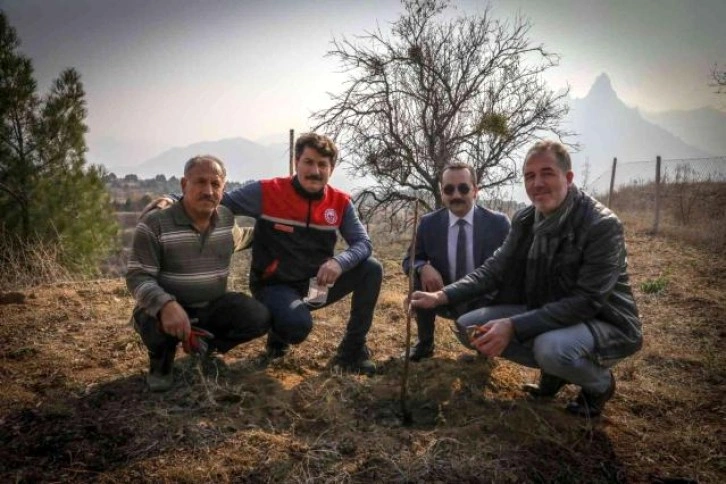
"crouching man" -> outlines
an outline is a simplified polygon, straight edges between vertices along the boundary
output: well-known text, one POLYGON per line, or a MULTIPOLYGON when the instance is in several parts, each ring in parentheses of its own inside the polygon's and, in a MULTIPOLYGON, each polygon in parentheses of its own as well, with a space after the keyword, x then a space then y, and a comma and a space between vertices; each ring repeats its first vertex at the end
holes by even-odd
MULTIPOLYGON (((150 364, 147 382, 151 391, 167 391, 173 384, 173 363, 178 342, 183 342, 185 350, 208 356, 214 351, 224 353, 239 344, 267 334, 270 324, 270 313, 263 304, 243 293, 227 292, 227 282, 233 250, 250 245, 250 240, 235 240, 235 223, 233 213, 219 205, 223 194, 226 175, 224 164, 213 156, 199 156, 191 159, 185 165, 181 186, 183 195, 181 201, 167 210, 157 210, 143 215, 135 230, 126 279, 127 286, 136 301, 132 322, 148 350, 150 364)), ((251 230, 241 239, 251 239, 251 230)))
POLYGON ((541 370, 539 385, 525 385, 526 391, 538 398, 553 397, 567 383, 578 385, 581 389, 578 397, 566 409, 579 416, 592 417, 599 415, 615 390, 615 380, 610 367, 642 347, 642 330, 627 271, 627 258, 622 224, 612 212, 574 185, 570 157, 562 143, 541 140, 528 151, 524 163, 525 190, 533 205, 521 210, 514 216, 510 233, 501 248, 474 272, 436 292, 413 292, 411 299, 412 308, 431 308, 443 304, 455 304, 487 294, 504 293, 511 295, 510 304, 485 307, 469 312, 458 319, 456 323, 461 342, 490 357, 501 356, 514 362, 541 370))

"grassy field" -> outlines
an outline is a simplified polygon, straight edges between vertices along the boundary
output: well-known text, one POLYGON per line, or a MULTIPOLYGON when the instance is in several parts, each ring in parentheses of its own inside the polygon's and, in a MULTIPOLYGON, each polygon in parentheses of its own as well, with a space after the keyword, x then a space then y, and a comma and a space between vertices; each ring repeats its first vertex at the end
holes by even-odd
MULTIPOLYGON (((263 339, 240 347, 225 356, 227 369, 203 373, 195 361, 180 352, 176 358, 176 387, 165 395, 148 394, 143 378, 147 362, 145 350, 127 323, 133 304, 122 279, 51 283, 0 296, 0 482, 677 482, 726 482, 726 363, 722 355, 726 336, 726 262, 722 253, 709 252, 647 234, 647 228, 625 218, 631 274, 644 325, 645 349, 615 368, 619 390, 601 418, 591 421, 570 417, 562 408, 577 390, 569 387, 551 403, 530 402, 519 386, 536 379, 536 372, 499 360, 457 361, 464 350, 455 340, 446 321, 438 320, 436 358, 411 365, 408 394, 414 424, 403 426, 399 402, 406 320, 402 305, 407 285, 398 264, 407 241, 384 230, 373 233, 377 256, 384 262, 386 274, 369 342, 381 372, 372 378, 338 374, 327 367, 347 320, 348 300, 316 312, 314 333, 287 357, 266 367, 262 362, 263 339)), ((245 287, 247 256, 237 258, 232 287, 245 287)))

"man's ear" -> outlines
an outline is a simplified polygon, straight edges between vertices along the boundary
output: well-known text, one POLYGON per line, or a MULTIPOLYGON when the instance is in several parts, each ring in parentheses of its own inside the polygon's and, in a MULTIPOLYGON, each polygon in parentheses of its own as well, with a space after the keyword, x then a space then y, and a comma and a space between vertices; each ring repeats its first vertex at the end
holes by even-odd
POLYGON ((188 180, 184 177, 182 177, 181 180, 181 185, 182 193, 184 193, 186 186, 188 182, 188 180))
POLYGON ((566 173, 566 177, 567 183, 568 185, 572 184, 574 177, 574 172, 570 170, 566 173))

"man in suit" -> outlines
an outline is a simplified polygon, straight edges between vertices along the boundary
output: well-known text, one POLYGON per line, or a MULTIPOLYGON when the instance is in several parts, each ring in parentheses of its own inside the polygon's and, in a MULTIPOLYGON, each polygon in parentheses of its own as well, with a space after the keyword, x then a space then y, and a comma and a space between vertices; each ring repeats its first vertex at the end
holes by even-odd
MULTIPOLYGON (((503 242, 509 231, 510 223, 505 215, 476 205, 477 189, 475 170, 469 164, 455 161, 445 167, 441 176, 441 195, 444 208, 425 215, 421 219, 417 232, 414 265, 416 290, 434 292, 470 273, 490 257, 503 242)), ((463 313, 480 306, 476 301, 464 306, 433 309, 415 309, 418 332, 418 343, 411 348, 410 359, 416 362, 434 355, 435 315, 453 319, 463 313)), ((403 260, 403 270, 408 275, 410 267, 409 250, 403 260)))
POLYGON ((587 418, 599 416, 615 392, 615 378, 610 367, 642 348, 642 326, 629 280, 626 248, 623 225, 614 213, 575 185, 570 156, 565 146, 558 141, 544 140, 537 142, 526 154, 523 166, 525 191, 533 204, 514 214, 510 234, 500 249, 482 265, 464 278, 435 292, 414 292, 411 296, 411 307, 433 309, 441 305, 450 305, 502 291, 508 292, 507 297, 463 315, 456 322, 459 338, 463 344, 491 358, 500 357, 541 371, 539 385, 526 385, 523 389, 536 398, 553 398, 567 383, 580 386, 580 395, 568 404, 567 411, 587 418))

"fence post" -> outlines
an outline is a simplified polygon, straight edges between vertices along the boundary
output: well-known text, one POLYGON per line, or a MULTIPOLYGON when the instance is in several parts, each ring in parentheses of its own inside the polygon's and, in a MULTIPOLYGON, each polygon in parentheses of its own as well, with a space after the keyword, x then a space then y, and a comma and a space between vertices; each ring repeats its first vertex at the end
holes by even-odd
POLYGON ((293 174, 294 154, 293 149, 294 151, 294 129, 290 129, 289 132, 289 175, 292 176, 293 174))
POLYGON ((616 171, 617 161, 617 157, 616 157, 612 159, 614 160, 613 161, 609 191, 607 207, 612 209, 612 207, 611 202, 614 189, 614 183, 616 171))
POLYGON ((655 218, 653 230, 653 234, 657 234, 659 229, 660 209, 660 199, 661 165, 661 157, 659 154, 656 158, 655 188, 655 218))

